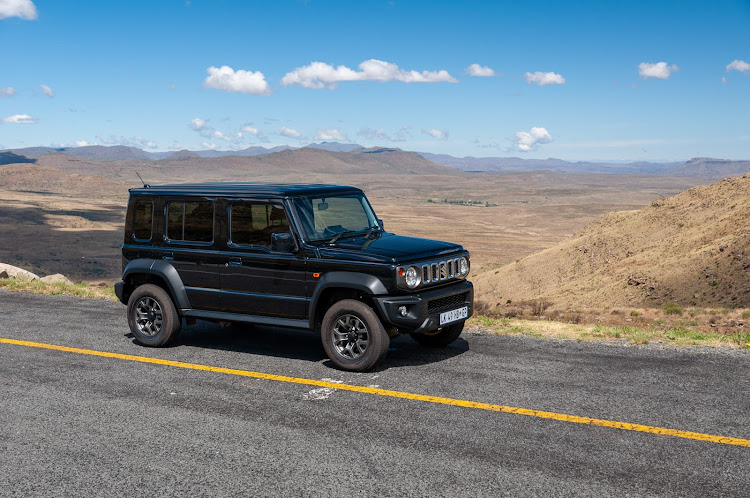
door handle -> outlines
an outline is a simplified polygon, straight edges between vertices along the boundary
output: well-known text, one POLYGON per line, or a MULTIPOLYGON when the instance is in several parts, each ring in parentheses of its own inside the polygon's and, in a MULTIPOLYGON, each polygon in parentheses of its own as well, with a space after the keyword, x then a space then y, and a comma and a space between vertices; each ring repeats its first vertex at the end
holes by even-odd
POLYGON ((231 257, 228 264, 230 266, 237 267, 241 267, 242 265, 242 261, 240 257, 231 257))
POLYGON ((173 252, 163 252, 162 257, 163 260, 170 261, 174 260, 174 256, 173 252))

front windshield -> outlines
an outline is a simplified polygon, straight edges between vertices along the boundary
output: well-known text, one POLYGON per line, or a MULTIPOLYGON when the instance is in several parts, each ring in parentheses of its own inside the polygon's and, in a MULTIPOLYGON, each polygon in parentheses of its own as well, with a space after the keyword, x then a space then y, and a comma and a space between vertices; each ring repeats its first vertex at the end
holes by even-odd
POLYGON ((321 197, 303 197, 294 199, 294 205, 307 239, 312 242, 331 238, 342 232, 363 232, 378 225, 377 219, 364 195, 360 194, 350 194, 348 195, 321 197))

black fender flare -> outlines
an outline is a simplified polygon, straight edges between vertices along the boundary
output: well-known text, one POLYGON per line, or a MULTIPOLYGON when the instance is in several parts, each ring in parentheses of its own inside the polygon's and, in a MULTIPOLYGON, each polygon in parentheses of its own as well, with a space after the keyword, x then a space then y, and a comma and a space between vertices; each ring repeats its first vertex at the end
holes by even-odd
POLYGON ((122 280, 126 282, 130 274, 147 274, 156 276, 162 279, 165 283, 178 309, 191 309, 189 300, 183 284, 176 269, 168 261, 144 258, 130 261, 124 270, 122 280))
POLYGON ((354 272, 330 272, 323 275, 314 290, 311 298, 310 309, 310 328, 314 329, 316 318, 316 311, 319 299, 323 292, 329 288, 340 288, 357 290, 369 295, 387 295, 388 291, 386 287, 379 278, 369 274, 354 272))

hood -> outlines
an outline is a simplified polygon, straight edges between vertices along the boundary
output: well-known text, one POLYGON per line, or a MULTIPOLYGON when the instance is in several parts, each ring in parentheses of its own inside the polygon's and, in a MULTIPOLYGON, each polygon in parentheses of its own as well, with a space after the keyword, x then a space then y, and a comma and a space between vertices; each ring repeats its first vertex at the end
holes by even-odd
POLYGON ((344 237, 332 246, 323 246, 320 250, 321 256, 325 258, 334 258, 389 262, 403 262, 435 258, 445 255, 463 251, 463 247, 457 244, 442 241, 397 235, 385 232, 373 238, 366 238, 362 236, 351 238, 344 237))

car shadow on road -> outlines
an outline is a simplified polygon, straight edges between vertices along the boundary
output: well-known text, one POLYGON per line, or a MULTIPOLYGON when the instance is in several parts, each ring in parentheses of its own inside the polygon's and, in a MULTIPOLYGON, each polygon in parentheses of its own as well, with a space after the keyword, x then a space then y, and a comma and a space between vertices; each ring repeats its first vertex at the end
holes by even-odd
MULTIPOLYGON (((195 325, 184 326, 176 339, 169 347, 177 348, 183 346, 194 347, 233 352, 254 354, 320 363, 332 369, 338 369, 327 357, 317 334, 304 330, 288 328, 235 324, 224 326, 209 322, 198 321, 195 325)), ((416 366, 437 363, 462 354, 469 350, 468 342, 461 338, 446 348, 433 348, 421 346, 407 336, 400 336, 391 340, 390 348, 387 356, 381 364, 375 367, 372 371, 382 371, 392 368, 416 366)), ((134 344, 138 344, 130 333, 126 335, 134 344)))

